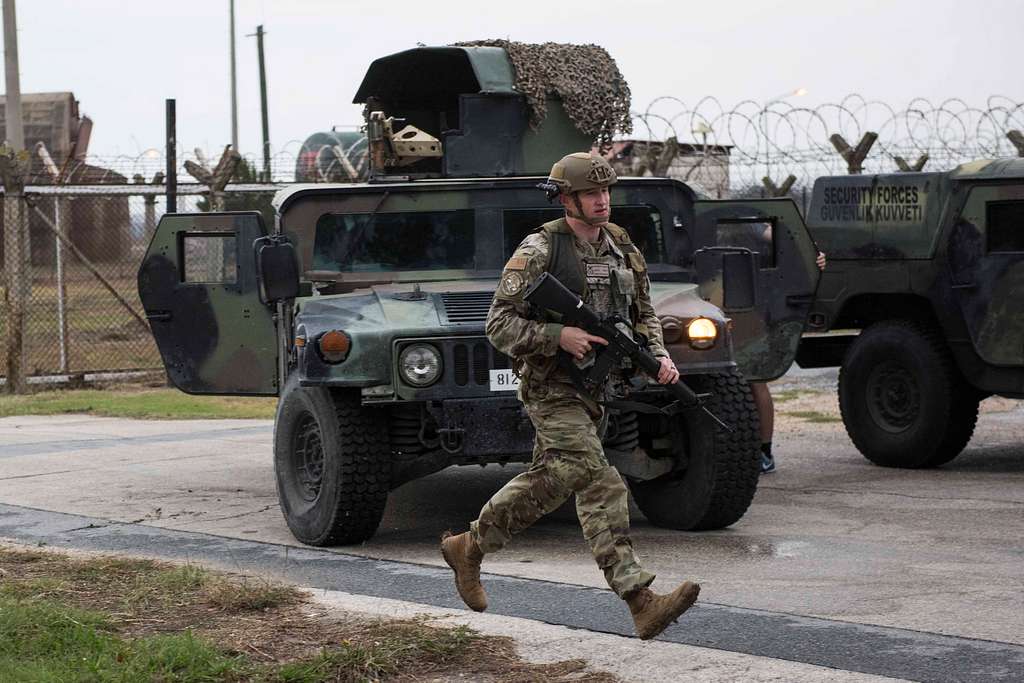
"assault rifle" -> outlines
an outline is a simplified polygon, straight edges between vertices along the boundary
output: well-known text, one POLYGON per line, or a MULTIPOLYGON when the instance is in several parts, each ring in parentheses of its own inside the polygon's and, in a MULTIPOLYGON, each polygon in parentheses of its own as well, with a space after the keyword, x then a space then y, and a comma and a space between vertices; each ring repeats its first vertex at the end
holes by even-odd
MULTIPOLYGON (((620 366, 626 356, 649 377, 656 378, 661 368, 660 362, 643 345, 621 330, 620 325, 632 329, 628 321, 617 315, 601 317, 550 273, 544 273, 525 291, 524 300, 536 308, 549 310, 560 315, 565 323, 578 327, 591 334, 607 340, 608 344, 597 352, 594 363, 584 371, 576 366, 566 354, 560 350, 568 364, 569 373, 579 388, 592 389, 602 384, 613 369, 620 366)), ((648 405, 630 402, 627 407, 645 412, 656 412, 669 415, 684 411, 701 410, 729 432, 733 430, 703 405, 704 395, 697 394, 681 380, 663 386, 675 400, 669 405, 659 409, 648 405)), ((622 402, 613 402, 625 406, 622 402)))

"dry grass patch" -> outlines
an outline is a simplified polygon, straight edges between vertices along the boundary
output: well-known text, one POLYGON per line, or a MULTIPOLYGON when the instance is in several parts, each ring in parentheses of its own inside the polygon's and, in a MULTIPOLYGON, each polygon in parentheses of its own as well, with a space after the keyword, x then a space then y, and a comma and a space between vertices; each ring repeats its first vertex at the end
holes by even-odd
MULTIPOLYGON (((404 681, 461 679, 510 683, 576 681, 610 683, 619 679, 608 673, 588 671, 580 659, 540 665, 527 663, 518 658, 512 639, 482 635, 466 627, 438 627, 425 618, 391 621, 328 613, 299 589, 258 578, 216 572, 194 565, 172 565, 149 560, 102 557, 71 557, 59 553, 0 546, 0 612, 15 613, 22 622, 8 624, 6 651, 0 646, 0 679, 13 674, 19 679, 48 680, 34 669, 66 671, 69 664, 59 658, 73 651, 77 668, 80 660, 96 663, 93 670, 76 671, 61 680, 141 680, 302 682, 395 680, 404 681), (31 631, 47 643, 58 638, 53 632, 65 628, 74 621, 74 634, 59 632, 65 643, 50 662, 40 659, 38 640, 12 645, 11 633, 31 631)), ((0 619, 0 636, 6 626, 0 619)))

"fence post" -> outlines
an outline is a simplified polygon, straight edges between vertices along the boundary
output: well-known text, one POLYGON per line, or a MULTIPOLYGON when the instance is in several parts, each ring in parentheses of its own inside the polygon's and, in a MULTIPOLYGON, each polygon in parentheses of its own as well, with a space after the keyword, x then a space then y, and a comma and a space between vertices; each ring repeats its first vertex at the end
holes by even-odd
MULTIPOLYGON (((156 225, 156 192, 142 194, 144 205, 144 236, 146 241, 150 240, 155 233, 156 225)), ((162 185, 164 180, 164 176, 163 172, 157 172, 150 184, 156 186, 162 185)), ((146 184, 144 177, 140 174, 135 174, 133 178, 134 183, 140 185, 146 184)))
POLYGON ((835 148, 847 163, 848 169, 848 174, 852 175, 861 173, 863 169, 861 165, 878 137, 876 133, 870 131, 865 133, 855 148, 851 148, 844 138, 839 134, 834 134, 828 138, 835 148))
POLYGON ((237 167, 241 160, 241 156, 228 144, 225 149, 213 172, 208 169, 200 150, 195 150, 201 163, 197 163, 187 160, 184 164, 186 171, 201 183, 209 187, 210 211, 219 212, 224 210, 224 189, 228 183, 234 176, 237 167))
POLYGON ((1006 133, 1007 137, 1017 150, 1019 157, 1024 157, 1024 134, 1022 134, 1020 130, 1014 129, 1006 133))
POLYGON ((23 394, 27 391, 26 373, 26 360, 24 355, 25 315, 30 275, 28 267, 28 218, 24 196, 24 185, 28 164, 28 153, 23 150, 15 151, 5 146, 0 151, 0 177, 3 181, 4 191, 3 203, 5 296, 7 342, 6 393, 23 394))
POLYGON ((70 201, 61 195, 55 198, 55 222, 58 233, 55 237, 55 252, 58 307, 58 324, 60 363, 60 373, 67 373, 69 369, 68 329, 67 310, 67 288, 64 264, 65 260, 65 251, 63 240, 68 238, 69 232, 68 227, 71 219, 70 208, 70 201))
POLYGON ((920 172, 929 159, 929 155, 926 153, 921 155, 915 163, 911 165, 902 157, 897 155, 893 157, 894 161, 901 172, 920 172))
MULTIPOLYGON (((67 308, 67 294, 64 265, 65 252, 62 239, 66 239, 69 234, 68 226, 70 219, 70 200, 58 194, 54 199, 54 222, 57 232, 55 236, 55 259, 57 290, 58 336, 59 354, 59 371, 67 374, 69 367, 67 308)), ((38 141, 34 148, 54 184, 59 186, 66 184, 66 175, 56 166, 43 141, 38 141)), ((67 169, 68 163, 63 166, 67 169)))
POLYGON ((770 197, 776 198, 786 196, 789 192, 796 180, 795 175, 790 174, 783 182, 781 186, 776 186, 772 180, 772 179, 767 176, 763 177, 762 180, 763 185, 767 188, 770 197))
POLYGON ((176 146, 176 99, 167 99, 165 103, 166 109, 166 174, 167 178, 165 208, 166 213, 177 213, 177 179, 176 146))

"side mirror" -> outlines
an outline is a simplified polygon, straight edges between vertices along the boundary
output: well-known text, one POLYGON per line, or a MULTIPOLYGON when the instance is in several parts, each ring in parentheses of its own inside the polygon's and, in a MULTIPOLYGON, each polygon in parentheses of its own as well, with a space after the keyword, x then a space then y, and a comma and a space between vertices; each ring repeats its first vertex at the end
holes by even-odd
POLYGON ((264 305, 295 298, 299 293, 299 273, 298 260, 294 247, 288 239, 282 235, 274 235, 260 238, 254 241, 259 296, 264 305))
POLYGON ((753 310, 757 302, 757 254, 749 249, 737 247, 705 247, 694 252, 700 296, 718 306, 726 313, 737 313, 753 310))

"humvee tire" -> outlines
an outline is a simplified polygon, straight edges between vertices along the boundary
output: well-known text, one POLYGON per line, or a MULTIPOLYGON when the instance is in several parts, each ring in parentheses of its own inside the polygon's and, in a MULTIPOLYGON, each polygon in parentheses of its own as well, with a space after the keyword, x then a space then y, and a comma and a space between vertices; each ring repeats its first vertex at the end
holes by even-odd
POLYGON ((951 461, 961 453, 970 441, 977 422, 981 397, 975 388, 960 380, 954 390, 954 398, 949 421, 943 439, 934 455, 928 462, 926 467, 936 467, 951 461))
POLYGON ((682 530, 712 530, 726 527, 741 519, 753 499, 760 474, 760 457, 757 413, 749 386, 737 373, 721 373, 704 376, 685 377, 696 393, 710 393, 711 397, 706 403, 709 410, 733 429, 730 433, 707 417, 679 432, 688 438, 688 465, 685 470, 647 481, 628 481, 636 504, 650 522, 658 526, 682 530), (713 448, 698 447, 705 442, 695 430, 715 430, 711 437, 713 448))
POLYGON ((361 543, 374 534, 381 520, 389 489, 390 455, 383 416, 378 410, 361 407, 359 390, 332 390, 316 387, 300 387, 294 375, 285 386, 276 414, 274 437, 274 458, 276 482, 281 508, 289 528, 300 542, 315 546, 361 543))
POLYGON ((885 467, 916 468, 935 467, 953 459, 963 450, 972 435, 977 418, 979 395, 963 381, 940 334, 926 325, 908 320, 896 320, 874 324, 862 332, 847 351, 839 372, 839 397, 841 414, 848 433, 857 449, 871 462, 885 467))

